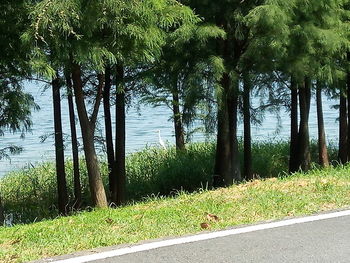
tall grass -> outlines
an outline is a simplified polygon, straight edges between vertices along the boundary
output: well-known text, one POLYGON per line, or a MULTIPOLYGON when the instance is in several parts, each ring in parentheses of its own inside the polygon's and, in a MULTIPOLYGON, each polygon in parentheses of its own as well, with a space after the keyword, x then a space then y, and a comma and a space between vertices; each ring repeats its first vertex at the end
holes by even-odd
POLYGON ((179 190, 193 191, 199 188, 211 185, 211 176, 213 171, 215 148, 213 144, 199 143, 189 145, 186 151, 182 152, 177 152, 175 148, 164 150, 156 148, 149 148, 137 153, 128 156, 126 165, 127 167, 127 193, 128 199, 139 199, 152 194, 161 195, 168 195, 179 190))
MULTIPOLYGON (((139 200, 148 196, 171 195, 181 190, 192 191, 197 189, 211 187, 215 153, 215 143, 195 143, 188 146, 186 151, 178 152, 173 148, 166 150, 155 148, 147 148, 139 152, 129 155, 126 160, 127 172, 127 200, 132 201, 139 200)), ((55 167, 54 163, 46 162, 34 168, 26 169, 10 173, 0 180, 0 191, 6 213, 13 213, 16 222, 26 223, 49 218, 57 216, 56 198, 57 200, 55 167)), ((287 142, 281 141, 277 142, 264 142, 254 143, 252 148, 253 160, 253 173, 260 178, 276 177, 288 171, 289 146, 287 142)), ((91 205, 90 201, 86 166, 83 160, 80 164, 83 195, 83 207, 87 208, 91 205)), ((67 161, 66 166, 68 188, 70 200, 73 200, 73 169, 71 161, 67 161)), ((107 190, 108 178, 108 169, 105 162, 101 160, 101 171, 107 190)), ((313 160, 317 162, 317 146, 313 142, 312 151, 313 160)), ((330 158, 336 158, 336 151, 335 147, 330 147, 330 158)), ((242 144, 239 150, 242 154, 242 144)), ((244 156, 241 154, 241 163, 244 156)))

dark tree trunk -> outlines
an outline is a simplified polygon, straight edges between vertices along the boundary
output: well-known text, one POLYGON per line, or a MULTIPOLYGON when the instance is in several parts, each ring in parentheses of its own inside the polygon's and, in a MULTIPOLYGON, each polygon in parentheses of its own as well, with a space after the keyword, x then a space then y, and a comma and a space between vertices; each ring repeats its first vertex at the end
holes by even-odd
MULTIPOLYGON (((225 72, 222 77, 221 82, 222 91, 221 96, 219 99, 218 112, 217 142, 215 164, 214 170, 213 185, 214 187, 227 186, 231 185, 236 181, 241 181, 240 166, 238 152, 237 127, 238 92, 239 86, 238 81, 233 82, 228 72, 225 72)), ((235 61, 238 61, 239 51, 239 47, 234 45, 233 40, 218 40, 218 51, 226 63, 231 59, 232 49, 235 49, 235 61)), ((218 17, 217 20, 217 25, 221 27, 226 27, 227 25, 226 21, 219 21, 222 19, 218 17)))
POLYGON ((344 96, 341 91, 340 95, 340 99, 339 118, 339 148, 338 155, 339 161, 343 164, 344 164, 348 161, 347 152, 348 137, 347 136, 348 125, 347 118, 347 100, 345 96, 344 96))
POLYGON ((5 218, 4 209, 1 196, 0 194, 0 225, 1 227, 4 223, 5 218))
POLYGON ((299 147, 298 156, 299 160, 297 165, 304 171, 310 170, 311 166, 310 141, 309 143, 309 117, 311 98, 311 79, 305 78, 303 86, 299 88, 299 93, 300 115, 300 122, 298 138, 298 149, 299 147))
POLYGON ((217 143, 215 165, 213 186, 216 187, 227 186, 231 185, 236 181, 240 181, 241 177, 239 165, 238 152, 238 143, 236 135, 237 129, 237 106, 238 102, 237 95, 231 94, 229 90, 231 81, 229 75, 225 73, 222 79, 223 94, 220 100, 218 111, 218 122, 217 143))
MULTIPOLYGON (((215 187, 232 185, 236 181, 241 181, 240 163, 238 153, 237 126, 238 93, 239 89, 239 84, 238 80, 234 81, 231 79, 229 69, 226 67, 226 72, 223 74, 220 82, 222 89, 218 105, 218 111, 217 144, 214 170, 213 185, 215 187)), ((236 66, 242 53, 243 44, 235 39, 221 39, 217 41, 217 51, 224 61, 225 67, 231 64, 236 66)), ((216 16, 216 25, 226 31, 229 25, 224 16, 216 16)))
POLYGON ((245 73, 243 82, 244 80, 243 87, 244 85, 243 99, 243 103, 244 125, 244 179, 249 180, 253 179, 252 164, 252 159, 251 138, 251 121, 250 104, 250 100, 251 82, 249 74, 245 73))
POLYGON ((174 126, 175 130, 176 148, 179 150, 183 150, 185 149, 185 145, 184 132, 183 126, 180 109, 179 93, 178 92, 177 88, 176 86, 176 90, 174 90, 172 94, 173 96, 173 108, 174 126))
POLYGON ((52 80, 53 102, 54 119, 55 141, 55 146, 56 168, 57 183, 58 197, 58 208, 60 214, 66 215, 68 211, 68 197, 66 180, 65 167, 64 150, 63 137, 61 115, 61 107, 60 86, 60 82, 58 76, 52 80))
MULTIPOLYGON (((348 119, 347 136, 348 140, 347 141, 347 161, 349 161, 350 159, 350 126, 349 128, 350 122, 350 73, 348 70, 347 75, 347 106, 347 115, 348 119)), ((350 62, 350 53, 347 53, 348 62, 350 62)))
POLYGON ((296 82, 294 78, 292 76, 291 81, 291 130, 290 149, 289 170, 290 173, 293 173, 297 171, 299 167, 298 166, 298 87, 296 82))
POLYGON ((72 81, 70 75, 66 76, 66 81, 68 97, 69 115, 70 120, 71 138, 72 147, 73 165, 73 175, 74 195, 75 199, 74 203, 74 207, 75 209, 79 209, 81 205, 82 199, 82 193, 80 176, 79 163, 79 155, 77 135, 74 107, 73 96, 72 85, 72 81))
POLYGON ((238 147, 237 132, 238 118, 237 120, 238 112, 238 96, 239 84, 238 80, 234 82, 228 101, 228 106, 229 128, 229 138, 228 142, 230 143, 231 161, 232 165, 231 164, 232 174, 229 178, 227 185, 231 185, 235 182, 239 182, 242 180, 240 168, 239 152, 238 147))
POLYGON ((115 159, 113 141, 112 121, 111 116, 110 107, 111 109, 110 101, 111 81, 111 71, 110 67, 106 67, 105 72, 105 87, 103 95, 104 116, 105 128, 106 143, 107 153, 107 157, 109 173, 109 189, 111 197, 111 200, 116 200, 117 193, 117 189, 115 171, 115 159))
MULTIPOLYGON (((229 135, 228 107, 227 100, 226 96, 222 95, 219 102, 218 111, 218 116, 217 139, 216 154, 215 165, 213 187, 221 187, 225 186, 226 182, 225 178, 228 178, 232 176, 231 169, 232 164, 231 163, 230 156, 231 152, 229 140, 230 140, 229 135)), ((225 78, 229 76, 224 76, 225 78)))
MULTIPOLYGON (((89 179, 89 183, 92 200, 94 205, 98 207, 107 207, 108 205, 106 196, 105 191, 102 180, 94 143, 94 139, 95 123, 97 114, 95 110, 90 122, 87 112, 84 99, 83 86, 81 76, 81 69, 79 65, 73 62, 72 63, 72 75, 73 85, 78 114, 82 133, 84 149, 85 156, 87 168, 89 179)), ((99 110, 96 104, 95 109, 99 110)))
POLYGON ((117 80, 116 107, 116 167, 116 171, 117 193, 116 200, 112 200, 118 206, 123 204, 125 200, 126 184, 126 178, 125 155, 125 142, 126 138, 125 133, 126 135, 125 127, 126 129, 125 120, 126 120, 125 115, 125 90, 123 86, 124 70, 123 66, 118 65, 116 70, 117 80))
POLYGON ((317 111, 318 127, 318 139, 319 159, 319 164, 323 167, 328 167, 329 165, 329 161, 327 148, 325 132, 324 121, 323 115, 322 96, 322 89, 319 83, 317 83, 316 96, 317 111))

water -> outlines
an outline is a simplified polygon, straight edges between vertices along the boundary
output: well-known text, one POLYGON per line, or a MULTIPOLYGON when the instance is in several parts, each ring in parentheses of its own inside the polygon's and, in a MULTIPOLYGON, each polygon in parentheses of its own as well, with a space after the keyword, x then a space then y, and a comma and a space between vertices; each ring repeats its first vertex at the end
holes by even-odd
MULTIPOLYGON (((44 91, 41 86, 31 83, 26 83, 26 91, 31 93, 35 98, 36 103, 41 107, 41 110, 33 113, 33 122, 32 131, 22 139, 19 134, 6 133, 4 137, 0 137, 0 148, 12 144, 24 147, 24 151, 20 155, 12 156, 10 160, 0 160, 0 177, 10 171, 18 169, 30 165, 34 165, 41 162, 54 159, 54 139, 51 135, 41 144, 40 139, 41 136, 54 133, 53 114, 51 89, 44 91)), ((137 151, 147 146, 154 146, 158 145, 158 136, 155 131, 160 129, 163 140, 171 144, 175 143, 173 127, 173 123, 170 119, 171 111, 168 107, 159 107, 155 108, 148 106, 143 106, 137 107, 135 105, 130 107, 127 113, 126 127, 127 127, 126 149, 128 153, 137 151)), ((289 113, 282 110, 280 115, 282 121, 279 123, 275 115, 267 113, 262 126, 253 126, 252 131, 253 140, 274 140, 289 139, 290 123, 289 113), (277 135, 276 131, 277 126, 281 126, 277 135)), ((338 115, 337 111, 331 108, 336 102, 324 99, 324 114, 327 137, 328 141, 337 141, 338 135, 338 125, 336 121, 338 115)), ((67 101, 64 99, 62 102, 62 121, 64 133, 69 134, 70 132, 69 117, 67 101)), ((312 103, 310 119, 310 133, 313 137, 317 136, 316 107, 312 103)), ((200 133, 195 133, 193 141, 205 141, 205 136, 200 133)), ((70 158, 71 152, 68 139, 67 143, 66 156, 70 158)), ((239 125, 238 135, 243 136, 242 125, 239 125)), ((78 125, 78 136, 81 137, 78 125)))

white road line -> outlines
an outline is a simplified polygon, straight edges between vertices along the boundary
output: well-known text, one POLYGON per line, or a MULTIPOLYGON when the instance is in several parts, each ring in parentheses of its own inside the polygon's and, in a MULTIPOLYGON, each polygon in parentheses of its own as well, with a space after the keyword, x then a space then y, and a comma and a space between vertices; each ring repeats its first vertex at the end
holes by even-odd
POLYGON ((331 213, 305 217, 285 220, 276 222, 256 225, 234 229, 227 230, 201 234, 156 242, 132 246, 104 252, 83 256, 61 260, 56 261, 46 260, 55 263, 81 263, 104 259, 128 254, 155 249, 159 248, 188 243, 212 239, 234 235, 251 232, 262 230, 275 228, 316 221, 335 218, 346 216, 350 216, 350 210, 344 210, 346 211, 335 212, 331 213))

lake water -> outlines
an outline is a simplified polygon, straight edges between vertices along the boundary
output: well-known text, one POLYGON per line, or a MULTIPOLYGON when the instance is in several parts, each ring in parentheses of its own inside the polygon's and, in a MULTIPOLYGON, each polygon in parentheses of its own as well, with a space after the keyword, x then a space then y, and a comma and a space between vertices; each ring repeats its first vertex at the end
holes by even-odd
MULTIPOLYGON (((22 146, 24 150, 20 155, 11 156, 11 160, 0 160, 0 177, 10 171, 45 161, 54 159, 54 140, 51 135, 41 144, 40 139, 41 136, 54 133, 53 114, 51 89, 44 91, 41 86, 31 83, 26 83, 26 91, 34 96, 36 103, 41 107, 40 111, 33 113, 32 118, 33 122, 32 131, 22 139, 19 134, 6 133, 4 137, 0 137, 0 148, 11 144, 22 146)), ((127 130, 126 148, 128 153, 137 151, 147 146, 156 146, 158 141, 158 134, 154 131, 160 129, 162 138, 170 144, 175 144, 173 124, 170 119, 171 111, 168 107, 159 107, 155 108, 148 106, 143 106, 137 107, 135 104, 135 107, 131 106, 128 111, 126 124, 127 130)), ((253 126, 252 130, 253 140, 277 140, 289 138, 290 122, 289 113, 282 110, 280 115, 281 117, 281 127, 278 133, 275 132, 279 122, 274 114, 266 114, 262 126, 253 126)), ((338 125, 336 121, 338 115, 337 111, 330 108, 337 102, 324 99, 324 114, 327 137, 328 141, 337 141, 338 135, 338 125)), ((70 132, 68 106, 65 98, 62 102, 62 121, 64 133, 68 135, 70 132)), ((311 108, 310 123, 310 132, 313 137, 317 136, 316 108, 314 102, 311 108)), ((193 137, 193 141, 204 141, 207 137, 200 133, 196 133, 193 137)), ((68 139, 67 144, 66 157, 71 157, 71 152, 68 139)), ((239 137, 243 134, 242 125, 239 125, 239 137)))

